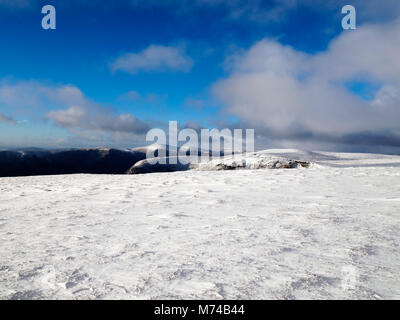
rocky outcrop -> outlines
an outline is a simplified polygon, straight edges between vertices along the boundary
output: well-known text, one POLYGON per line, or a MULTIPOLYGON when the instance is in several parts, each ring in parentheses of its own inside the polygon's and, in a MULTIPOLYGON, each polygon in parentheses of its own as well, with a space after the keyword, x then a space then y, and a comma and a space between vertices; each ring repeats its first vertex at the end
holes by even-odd
POLYGON ((190 164, 183 164, 179 163, 179 162, 175 164, 169 163, 168 158, 163 165, 162 163, 157 163, 153 164, 148 160, 143 160, 138 162, 131 167, 127 172, 127 174, 140 174, 149 173, 162 172, 166 172, 185 171, 190 169, 190 164))

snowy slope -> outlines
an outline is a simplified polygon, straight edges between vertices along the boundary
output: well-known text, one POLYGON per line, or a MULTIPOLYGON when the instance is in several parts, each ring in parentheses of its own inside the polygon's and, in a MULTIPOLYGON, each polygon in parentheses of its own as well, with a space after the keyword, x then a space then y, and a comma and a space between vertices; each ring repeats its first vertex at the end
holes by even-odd
POLYGON ((296 150, 269 150, 263 152, 272 156, 314 162, 309 169, 212 171, 194 170, 181 172, 140 175, 77 175, 0 178, 0 298, 5 299, 157 299, 161 298, 262 299, 293 299, 312 298, 329 299, 350 298, 363 299, 400 298, 400 156, 300 152, 296 150))

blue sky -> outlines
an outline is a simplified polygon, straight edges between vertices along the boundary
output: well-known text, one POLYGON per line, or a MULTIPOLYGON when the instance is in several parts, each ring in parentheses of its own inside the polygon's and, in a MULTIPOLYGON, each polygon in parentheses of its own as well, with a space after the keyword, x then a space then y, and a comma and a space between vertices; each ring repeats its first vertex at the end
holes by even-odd
POLYGON ((375 52, 376 57, 365 57, 368 61, 351 72, 343 71, 337 75, 335 67, 328 77, 324 70, 329 62, 342 64, 340 46, 345 50, 348 37, 360 38, 360 48, 354 50, 354 55, 363 54, 368 37, 378 37, 383 28, 396 29, 399 5, 394 0, 383 4, 376 0, 353 1, 357 11, 357 30, 344 31, 341 27, 343 1, 219 1, 198 0, 136 1, 56 1, 0 0, 0 35, 2 46, 0 53, 0 148, 35 146, 50 148, 100 146, 126 147, 145 144, 144 135, 149 128, 163 126, 170 120, 178 120, 181 126, 190 123, 205 127, 225 125, 230 127, 243 126, 255 129, 266 146, 297 146, 306 148, 378 150, 397 147, 399 127, 385 118, 377 122, 372 121, 389 109, 391 118, 398 116, 397 92, 399 81, 390 71, 383 72, 377 55, 392 57, 390 52, 375 52), (41 29, 41 7, 46 4, 53 4, 57 11, 57 30, 41 29), (313 103, 306 119, 269 117, 269 112, 285 111, 289 115, 313 103), (324 99, 331 100, 336 95, 340 104, 352 109, 348 113, 340 108, 337 114, 330 114, 331 106, 324 99), (371 135, 391 140, 383 146, 376 143, 377 139, 370 139, 371 135), (281 85, 266 97, 262 95, 281 81, 281 85), (390 106, 379 112, 374 109, 381 102, 390 106), (360 108, 369 108, 364 117, 356 115, 360 108), (279 89, 290 90, 292 100, 286 103, 287 94, 279 89), (260 76, 257 85, 250 87, 251 81, 260 76), (273 62, 263 65, 263 56, 273 62), (309 89, 311 98, 301 97, 309 89), (299 88, 302 77, 307 84, 299 88), (356 135, 360 141, 348 142, 356 135), (329 83, 329 88, 314 83, 329 83), (297 101, 303 101, 304 105, 297 105, 297 101), (341 115, 347 119, 342 124, 341 115), (300 81, 293 87, 293 80, 300 81), (328 111, 324 119, 324 107, 328 111), (334 118, 336 125, 329 123, 334 118))

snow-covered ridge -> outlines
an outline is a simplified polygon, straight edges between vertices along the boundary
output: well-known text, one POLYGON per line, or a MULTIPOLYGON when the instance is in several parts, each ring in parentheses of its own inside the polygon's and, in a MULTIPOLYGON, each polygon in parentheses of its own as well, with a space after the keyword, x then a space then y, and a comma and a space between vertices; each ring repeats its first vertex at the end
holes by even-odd
POLYGON ((175 163, 172 163, 170 158, 157 158, 157 163, 153 163, 147 159, 142 160, 136 163, 128 170, 127 174, 135 174, 161 172, 167 172, 193 170, 228 170, 251 169, 281 169, 306 168, 310 167, 311 163, 306 161, 294 160, 270 155, 264 152, 256 152, 252 153, 237 154, 228 156, 215 157, 208 161, 201 161, 201 157, 191 157, 187 164, 180 163, 175 157, 175 163))
POLYGON ((250 153, 238 154, 211 158, 209 161, 194 161, 195 157, 186 165, 178 163, 176 164, 171 164, 168 157, 163 159, 165 164, 156 163, 152 164, 146 159, 137 162, 128 170, 127 174, 182 171, 190 170, 207 171, 232 170, 249 169, 253 170, 258 169, 283 169, 333 167, 386 167, 400 167, 400 156, 396 155, 373 154, 361 153, 342 153, 311 151, 304 151, 296 149, 269 149, 250 153))
MULTIPOLYGON (((193 170, 223 170, 246 169, 276 169, 299 168, 322 165, 327 166, 345 167, 349 165, 368 166, 400 166, 400 156, 373 154, 364 154, 317 152, 304 151, 293 149, 272 149, 231 156, 214 157, 209 161, 197 164, 197 161, 190 161, 188 165, 184 164, 172 164, 167 158, 176 154, 176 150, 169 150, 168 146, 155 145, 129 149, 117 149, 101 148, 89 149, 49 150, 0 151, 0 177, 13 176, 51 175, 84 173, 93 174, 129 174, 193 170), (166 155, 168 164, 152 164, 146 159, 150 156, 166 155)), ((199 149, 198 156, 202 153, 199 149)))

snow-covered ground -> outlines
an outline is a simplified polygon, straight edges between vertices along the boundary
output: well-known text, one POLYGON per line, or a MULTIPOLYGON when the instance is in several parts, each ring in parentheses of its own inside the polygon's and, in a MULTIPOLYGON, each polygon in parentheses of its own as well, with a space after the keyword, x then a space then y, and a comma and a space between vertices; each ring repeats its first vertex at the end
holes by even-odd
POLYGON ((315 162, 310 168, 213 171, 198 170, 140 175, 79 175, 0 178, 0 299, 149 299, 169 298, 220 299, 367 299, 400 299, 400 157, 362 154, 306 153, 295 150, 268 150, 263 154, 315 162))

